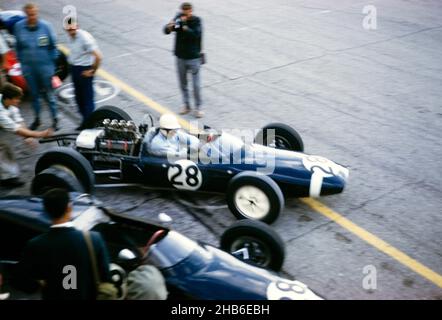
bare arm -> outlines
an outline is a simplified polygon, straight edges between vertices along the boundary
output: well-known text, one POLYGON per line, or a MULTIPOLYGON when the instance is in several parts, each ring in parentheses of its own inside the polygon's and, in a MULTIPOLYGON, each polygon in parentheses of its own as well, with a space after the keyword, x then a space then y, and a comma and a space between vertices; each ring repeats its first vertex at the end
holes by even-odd
POLYGON ((101 63, 102 59, 102 57, 99 51, 98 50, 94 50, 91 54, 94 56, 95 60, 94 59, 94 63, 91 68, 91 69, 83 71, 82 74, 85 77, 93 77, 96 71, 99 67, 101 63))
POLYGON ((41 131, 36 131, 30 130, 24 127, 20 127, 19 129, 15 131, 15 133, 23 137, 27 138, 31 137, 32 138, 42 138, 50 136, 53 134, 53 130, 52 129, 48 129, 41 131))
POLYGON ((102 60, 102 56, 100 52, 98 50, 94 50, 92 53, 93 57, 94 55, 95 60, 93 65, 92 68, 94 71, 94 72, 98 69, 100 65, 102 60))

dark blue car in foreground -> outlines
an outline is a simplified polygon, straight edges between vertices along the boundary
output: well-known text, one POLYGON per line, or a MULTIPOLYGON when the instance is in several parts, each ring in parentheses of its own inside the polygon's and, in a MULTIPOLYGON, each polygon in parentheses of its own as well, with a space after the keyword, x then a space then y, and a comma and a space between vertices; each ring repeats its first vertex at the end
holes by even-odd
MULTIPOLYGON (((276 271, 281 269, 284 257, 284 249, 281 239, 269 226, 261 222, 246 220, 238 222, 224 232, 221 238, 221 250, 213 246, 193 241, 179 233, 161 225, 142 219, 114 212, 87 195, 71 194, 73 205, 72 221, 75 227, 81 230, 92 230, 100 232, 108 247, 111 259, 112 280, 116 286, 122 288, 128 272, 145 263, 156 266, 164 275, 170 299, 255 299, 259 300, 266 299, 276 300, 281 299, 299 300, 320 298, 300 282, 287 279, 279 276, 276 271)), ((3 271, 12 270, 28 240, 48 230, 51 224, 49 218, 44 212, 41 197, 8 197, 0 199, 0 261, 3 271)))
POLYGON ((316 197, 343 192, 349 173, 348 169, 323 157, 305 154, 302 139, 294 129, 286 125, 278 123, 270 124, 262 129, 247 143, 244 138, 206 127, 191 133, 199 139, 199 144, 195 147, 189 146, 187 154, 180 158, 159 157, 149 154, 148 149, 149 140, 144 137, 155 129, 152 118, 150 126, 144 121, 137 127, 126 112, 113 106, 104 106, 94 112, 80 133, 61 134, 40 141, 45 143, 54 141, 58 142, 59 146, 47 152, 37 161, 31 193, 40 195, 49 187, 62 186, 72 191, 92 193, 95 185, 122 186, 137 184, 189 192, 213 192, 225 194, 229 208, 237 218, 259 220, 268 223, 275 221, 283 208, 285 197, 316 197))

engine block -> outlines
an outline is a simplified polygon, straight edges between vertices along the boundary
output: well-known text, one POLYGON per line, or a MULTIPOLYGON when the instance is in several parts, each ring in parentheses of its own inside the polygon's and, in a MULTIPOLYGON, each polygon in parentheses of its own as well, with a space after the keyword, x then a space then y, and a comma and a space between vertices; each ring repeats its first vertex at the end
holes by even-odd
POLYGON ((105 119, 100 128, 83 130, 77 138, 76 143, 77 148, 97 151, 99 152, 123 155, 137 156, 138 148, 143 136, 138 131, 138 129, 133 121, 115 120, 105 119))

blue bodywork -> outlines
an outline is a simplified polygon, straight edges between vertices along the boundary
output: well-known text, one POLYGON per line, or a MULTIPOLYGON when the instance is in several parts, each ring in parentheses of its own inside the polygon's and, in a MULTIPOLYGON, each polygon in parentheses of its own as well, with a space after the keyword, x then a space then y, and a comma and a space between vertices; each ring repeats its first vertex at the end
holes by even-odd
MULTIPOLYGON (((319 299, 316 295, 301 282, 285 279, 270 271, 247 264, 227 253, 207 244, 199 244, 178 233, 146 220, 110 212, 89 203, 77 203, 74 206, 72 223, 76 224, 79 220, 83 220, 83 224, 77 224, 78 228, 92 229, 101 233, 108 246, 112 262, 122 265, 128 272, 139 264, 123 265, 118 257, 118 252, 133 245, 141 247, 149 240, 152 234, 159 230, 164 230, 165 235, 152 245, 147 256, 147 261, 160 269, 164 276, 170 293, 169 298, 212 299, 246 299, 250 300, 273 299, 319 299), (84 225, 84 214, 93 217, 89 225, 84 225)), ((19 197, 0 198, 0 260, 17 261, 26 243, 32 238, 48 230, 51 222, 43 210, 41 198, 19 197)))
POLYGON ((14 26, 17 22, 22 20, 26 18, 26 14, 22 11, 16 10, 8 10, 6 11, 0 11, 0 19, 1 23, 3 23, 7 30, 8 30, 12 35, 14 26))
POLYGON ((155 187, 174 188, 193 191, 216 192, 225 193, 231 179, 237 174, 245 171, 258 172, 267 175, 278 184, 285 196, 290 197, 297 197, 320 196, 335 194, 342 192, 345 186, 348 175, 348 169, 323 157, 309 155, 304 153, 276 149, 254 144, 250 146, 244 146, 239 150, 236 157, 234 151, 224 158, 222 156, 211 158, 211 162, 191 155, 187 157, 187 162, 154 156, 143 153, 138 159, 121 157, 123 179, 127 182, 133 182, 150 185, 155 187), (175 184, 171 181, 170 168, 174 166, 181 166, 183 171, 191 164, 196 166, 201 174, 201 184, 196 187, 175 184), (320 181, 313 187, 311 186, 314 179, 320 181))

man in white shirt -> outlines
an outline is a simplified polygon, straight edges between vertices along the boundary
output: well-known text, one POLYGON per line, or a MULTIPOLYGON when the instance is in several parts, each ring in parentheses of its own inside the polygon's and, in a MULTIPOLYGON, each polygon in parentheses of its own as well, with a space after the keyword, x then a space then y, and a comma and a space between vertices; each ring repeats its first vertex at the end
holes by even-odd
POLYGON ((1 95, 0 96, 0 186, 9 188, 18 187, 25 183, 18 179, 20 171, 14 155, 13 149, 8 142, 12 139, 8 135, 12 133, 27 138, 26 142, 31 144, 33 142, 28 138, 40 138, 52 135, 53 131, 51 128, 43 131, 35 131, 27 129, 24 123, 24 121, 17 107, 19 104, 23 94, 21 88, 8 83, 3 86, 1 95))
MULTIPOLYGON (((71 74, 74 85, 76 101, 80 112, 83 118, 83 123, 95 109, 93 83, 93 77, 101 62, 102 56, 97 44, 92 35, 86 31, 79 28, 77 23, 69 20, 68 23, 65 27, 65 29, 69 35, 69 39, 67 44, 70 51, 68 58, 68 61, 71 67, 71 74)), ((83 125, 81 125, 76 129, 81 129, 83 125)))

